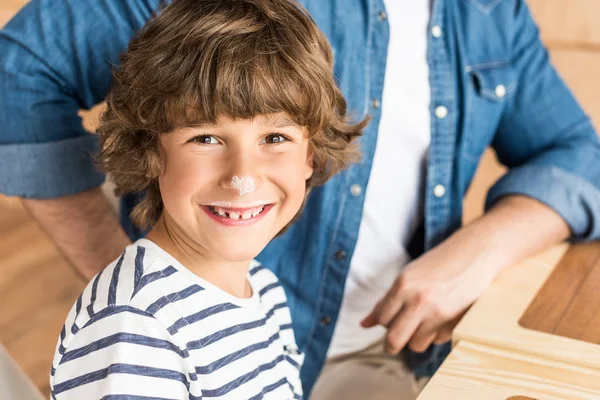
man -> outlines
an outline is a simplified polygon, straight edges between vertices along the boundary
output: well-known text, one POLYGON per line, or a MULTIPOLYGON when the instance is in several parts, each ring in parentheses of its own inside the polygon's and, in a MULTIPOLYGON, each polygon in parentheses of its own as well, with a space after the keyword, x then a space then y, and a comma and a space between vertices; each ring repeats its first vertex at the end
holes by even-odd
MULTIPOLYGON (((367 0, 301 1, 330 40, 335 52, 335 72, 351 109, 359 118, 368 112, 373 118, 361 142, 363 161, 312 193, 300 220, 258 258, 276 273, 286 289, 298 344, 306 354, 302 377, 306 395, 315 387, 313 399, 387 397, 413 399, 424 381, 414 378, 432 375, 448 350, 447 342, 458 319, 504 267, 563 239, 584 240, 600 238, 600 144, 590 122, 551 65, 526 5, 523 0, 437 0, 433 1, 367 0), (462 200, 484 150, 490 143, 509 172, 488 192, 486 216, 461 228, 462 200)), ((118 63, 118 55, 159 4, 158 0, 119 1, 34 0, 0 33, 0 192, 23 197, 25 206, 54 239, 60 250, 87 279, 118 255, 129 240, 141 234, 132 230, 126 215, 137 199, 123 199, 122 230, 98 188, 104 178, 94 170, 89 156, 97 141, 82 128, 76 111, 101 102, 110 84, 110 64, 118 63)))

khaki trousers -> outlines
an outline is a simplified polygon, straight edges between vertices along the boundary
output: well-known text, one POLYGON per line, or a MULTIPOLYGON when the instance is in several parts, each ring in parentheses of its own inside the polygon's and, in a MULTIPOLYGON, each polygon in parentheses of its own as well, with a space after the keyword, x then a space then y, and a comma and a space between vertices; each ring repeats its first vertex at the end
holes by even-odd
POLYGON ((415 400, 427 382, 428 378, 416 379, 401 356, 392 356, 385 354, 382 340, 381 341, 359 352, 332 358, 327 361, 313 389, 310 400, 415 400))

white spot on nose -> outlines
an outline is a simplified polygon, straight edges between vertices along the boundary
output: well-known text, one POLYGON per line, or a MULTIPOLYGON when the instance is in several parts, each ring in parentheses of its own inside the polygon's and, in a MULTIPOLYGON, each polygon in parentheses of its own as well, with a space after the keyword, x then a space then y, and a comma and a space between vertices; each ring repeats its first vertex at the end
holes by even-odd
POLYGON ((240 196, 247 195, 245 194, 251 193, 255 190, 255 186, 254 181, 252 177, 242 176, 244 177, 233 176, 231 184, 232 188, 239 191, 240 196))

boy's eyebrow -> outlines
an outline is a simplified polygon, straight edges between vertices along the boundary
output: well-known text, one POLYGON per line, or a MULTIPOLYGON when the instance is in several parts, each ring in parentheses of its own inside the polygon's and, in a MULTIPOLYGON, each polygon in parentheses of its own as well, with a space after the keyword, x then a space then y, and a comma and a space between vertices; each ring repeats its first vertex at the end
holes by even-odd
POLYGON ((271 125, 277 128, 293 127, 300 128, 302 127, 288 117, 287 116, 279 115, 275 115, 273 116, 266 116, 265 120, 266 124, 271 125))

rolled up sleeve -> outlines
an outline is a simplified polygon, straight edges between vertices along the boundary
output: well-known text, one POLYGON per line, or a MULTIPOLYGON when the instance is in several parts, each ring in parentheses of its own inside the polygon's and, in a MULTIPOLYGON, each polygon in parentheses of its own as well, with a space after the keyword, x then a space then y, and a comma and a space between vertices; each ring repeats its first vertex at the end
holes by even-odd
POLYGON ((95 167, 92 156, 98 151, 98 138, 86 131, 78 114, 79 110, 90 108, 103 100, 110 86, 112 65, 118 64, 120 53, 125 50, 130 39, 158 6, 159 0, 141 0, 135 1, 109 0, 100 2, 89 0, 32 0, 0 32, 0 192, 7 195, 29 198, 53 198, 78 193, 102 184, 104 177, 95 167))
POLYGON ((519 89, 509 102, 492 145, 502 163, 511 169, 489 190, 485 208, 491 208, 501 197, 513 194, 529 196, 551 207, 568 223, 573 235, 572 240, 587 240, 600 239, 600 145, 598 136, 590 121, 550 62, 547 52, 540 40, 538 30, 525 3, 521 1, 515 1, 514 55, 511 65, 518 71, 519 89))

